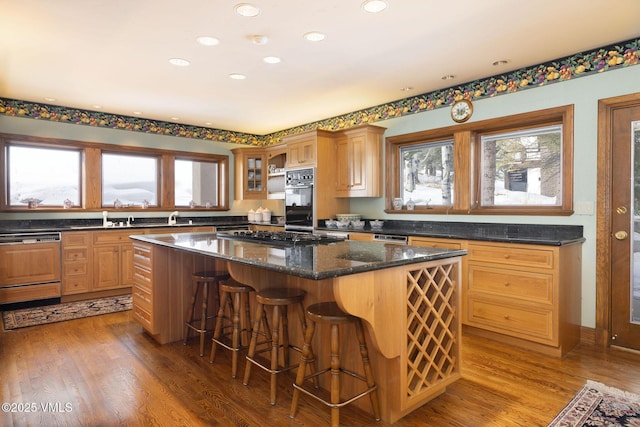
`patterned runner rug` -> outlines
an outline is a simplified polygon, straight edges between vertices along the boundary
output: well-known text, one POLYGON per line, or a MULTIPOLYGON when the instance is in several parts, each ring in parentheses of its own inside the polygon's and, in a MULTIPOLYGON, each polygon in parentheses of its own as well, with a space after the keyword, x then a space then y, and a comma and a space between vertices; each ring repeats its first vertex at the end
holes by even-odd
POLYGON ((592 381, 588 380, 586 384, 547 427, 606 426, 640 426, 640 396, 632 393, 627 392, 592 381))
POLYGON ((109 297, 91 300, 74 302, 8 311, 3 312, 2 316, 5 330, 20 328, 81 318, 129 310, 132 308, 131 295, 122 295, 124 296, 109 297))

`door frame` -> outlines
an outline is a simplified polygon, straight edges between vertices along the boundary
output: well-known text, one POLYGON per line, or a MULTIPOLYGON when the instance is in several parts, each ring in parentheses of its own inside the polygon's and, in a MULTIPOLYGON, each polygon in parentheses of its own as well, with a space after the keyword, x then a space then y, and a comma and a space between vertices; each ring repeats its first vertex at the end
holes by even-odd
POLYGON ((596 319, 595 344, 607 347, 611 342, 611 311, 612 293, 611 270, 611 239, 612 231, 610 218, 612 213, 611 199, 612 193, 612 155, 613 133, 612 124, 613 113, 616 109, 640 106, 640 93, 602 99, 598 101, 598 131, 597 154, 597 199, 596 252, 598 256, 596 260, 596 319))

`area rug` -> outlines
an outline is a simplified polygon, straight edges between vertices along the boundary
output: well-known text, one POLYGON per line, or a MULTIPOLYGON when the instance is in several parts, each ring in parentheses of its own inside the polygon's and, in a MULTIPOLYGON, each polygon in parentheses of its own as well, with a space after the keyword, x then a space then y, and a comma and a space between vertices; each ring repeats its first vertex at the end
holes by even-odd
POLYGON ((122 296, 109 297, 91 300, 66 303, 30 308, 2 312, 2 316, 5 330, 9 330, 14 329, 57 322, 123 311, 131 310, 132 306, 131 295, 126 295, 122 296))
POLYGON ((553 427, 602 426, 640 426, 640 396, 592 381, 588 380, 586 384, 548 426, 553 427))

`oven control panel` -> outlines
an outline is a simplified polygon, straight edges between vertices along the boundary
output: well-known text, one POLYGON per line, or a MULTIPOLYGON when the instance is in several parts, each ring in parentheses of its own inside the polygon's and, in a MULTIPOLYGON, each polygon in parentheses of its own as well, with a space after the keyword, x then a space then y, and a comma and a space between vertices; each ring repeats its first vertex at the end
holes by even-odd
POLYGON ((298 187, 306 187, 313 186, 314 182, 314 168, 306 168, 308 169, 287 170, 285 175, 286 177, 285 183, 285 187, 293 188, 298 187))

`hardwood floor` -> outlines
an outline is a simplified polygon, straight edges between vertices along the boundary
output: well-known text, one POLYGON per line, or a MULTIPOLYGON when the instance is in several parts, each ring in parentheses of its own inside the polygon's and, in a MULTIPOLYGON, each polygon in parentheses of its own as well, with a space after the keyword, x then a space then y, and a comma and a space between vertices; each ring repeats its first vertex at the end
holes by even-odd
MULTIPOLYGON (((22 329, 0 333, 0 382, 2 401, 15 403, 14 408, 22 411, 0 413, 0 426, 52 426, 56 425, 127 426, 151 425, 168 426, 329 426, 330 410, 308 398, 302 397, 296 419, 290 419, 291 386, 288 378, 281 378, 278 391, 278 403, 273 408, 268 401, 268 376, 260 370, 253 370, 249 386, 243 386, 241 379, 231 380, 229 351, 220 351, 214 364, 208 363, 208 351, 201 359, 196 338, 186 347, 181 343, 159 346, 134 322, 130 311, 96 317, 22 329), (49 405, 47 413, 41 405, 49 405)), ((463 339, 463 378, 448 388, 446 393, 394 424, 400 426, 545 426, 565 405, 588 379, 640 394, 640 354, 614 349, 602 349, 584 344, 561 360, 513 348, 482 338, 466 335, 463 339)), ((370 415, 352 407, 341 410, 341 424, 347 426, 386 426, 382 422, 376 423, 370 415)), ((241 363, 239 379, 244 367, 241 363)))

